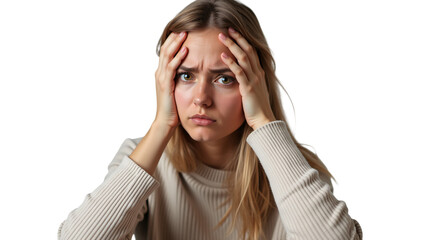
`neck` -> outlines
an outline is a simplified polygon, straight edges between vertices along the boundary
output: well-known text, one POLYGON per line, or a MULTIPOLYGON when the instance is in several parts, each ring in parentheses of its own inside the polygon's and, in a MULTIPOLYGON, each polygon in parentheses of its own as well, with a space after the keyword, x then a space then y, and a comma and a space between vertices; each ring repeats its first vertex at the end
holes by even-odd
POLYGON ((216 169, 225 169, 228 167, 228 163, 233 160, 237 150, 242 135, 241 128, 240 128, 228 136, 217 140, 204 142, 194 142, 195 147, 198 159, 206 165, 216 169))

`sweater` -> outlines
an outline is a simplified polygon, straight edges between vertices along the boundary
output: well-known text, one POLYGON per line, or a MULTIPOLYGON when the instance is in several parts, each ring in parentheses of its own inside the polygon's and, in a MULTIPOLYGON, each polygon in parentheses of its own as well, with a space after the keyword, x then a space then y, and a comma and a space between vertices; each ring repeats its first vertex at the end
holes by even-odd
MULTIPOLYGON (((134 233, 136 240, 147 239, 159 240, 166 239, 238 239, 238 230, 227 236, 226 234, 231 222, 229 217, 219 228, 215 228, 227 210, 228 204, 221 205, 228 197, 228 191, 223 183, 230 172, 212 168, 198 161, 197 170, 190 173, 178 172, 171 164, 164 152, 152 177, 129 157, 142 138, 131 139, 127 138, 123 143, 108 168, 108 172, 102 184, 86 196, 82 204, 71 212, 58 229, 58 239, 116 239, 131 239, 134 233)), ((267 176, 276 204, 269 213, 267 220, 263 224, 263 229, 266 239, 316 239, 343 240, 362 239, 362 231, 358 222, 350 217, 345 202, 337 199, 333 194, 333 188, 330 178, 311 167, 292 140, 284 121, 273 121, 255 130, 248 136, 247 141, 256 154, 267 176)))

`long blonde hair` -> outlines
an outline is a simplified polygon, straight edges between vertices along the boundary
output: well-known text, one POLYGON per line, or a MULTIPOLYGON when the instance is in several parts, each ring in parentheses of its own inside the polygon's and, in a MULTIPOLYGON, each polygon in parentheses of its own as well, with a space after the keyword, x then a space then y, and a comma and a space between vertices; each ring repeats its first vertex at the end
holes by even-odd
MULTIPOLYGON (((265 72, 271 107, 276 119, 285 121, 289 132, 291 133, 282 106, 279 90, 279 85, 285 90, 275 75, 276 66, 271 52, 257 18, 251 9, 239 2, 232 0, 198 0, 191 3, 180 12, 167 24, 157 45, 157 55, 159 56, 161 47, 171 32, 196 31, 212 27, 226 30, 230 26, 240 33, 257 51, 262 68, 265 72)), ((231 216, 230 233, 237 225, 240 229, 239 233, 242 239, 247 235, 251 239, 258 239, 265 236, 262 229, 270 209, 276 207, 267 177, 256 155, 246 141, 246 139, 253 129, 245 122, 239 129, 241 137, 235 157, 231 162, 233 173, 226 184, 229 188, 230 196, 229 200, 230 206, 218 226, 225 222, 231 216)), ((192 139, 181 125, 176 130, 166 148, 166 153, 176 169, 181 172, 190 172, 196 170, 196 152, 193 148, 192 139)), ((315 154, 296 141, 295 137, 291 134, 293 141, 311 166, 329 178, 334 178, 316 154, 315 154)))

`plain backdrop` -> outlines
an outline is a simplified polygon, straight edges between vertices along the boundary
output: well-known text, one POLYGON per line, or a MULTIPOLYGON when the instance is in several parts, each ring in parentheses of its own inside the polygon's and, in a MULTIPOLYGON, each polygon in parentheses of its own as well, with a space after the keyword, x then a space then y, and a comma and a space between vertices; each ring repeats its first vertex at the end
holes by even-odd
MULTIPOLYGON (((189 1, 113 1, 90 0, 58 1, 5 0, 0 2, 0 122, 1 198, 0 211, 2 239, 56 239, 57 229, 70 212, 81 204, 85 196, 102 183, 108 165, 125 139, 144 136, 155 116, 156 106, 154 75, 158 62, 155 52, 156 45, 164 27, 189 1)), ((423 239, 428 236, 429 196, 429 136, 430 26, 429 1, 404 0, 320 1, 259 1, 243 0, 257 15, 277 63, 277 74, 288 92, 283 94, 283 101, 289 123, 298 141, 310 145, 310 149, 316 152, 339 182, 334 187, 335 197, 346 202, 351 216, 360 222, 366 239, 423 239)))

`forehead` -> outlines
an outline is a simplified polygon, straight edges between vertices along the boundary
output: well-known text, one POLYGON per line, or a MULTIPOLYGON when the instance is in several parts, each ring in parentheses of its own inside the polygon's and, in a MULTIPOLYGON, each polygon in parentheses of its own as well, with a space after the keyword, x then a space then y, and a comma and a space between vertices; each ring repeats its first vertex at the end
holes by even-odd
POLYGON ((218 34, 222 32, 228 36, 227 32, 217 28, 209 28, 202 30, 189 32, 187 38, 183 44, 189 50, 187 55, 182 64, 189 66, 190 65, 202 67, 205 65, 225 65, 222 61, 220 57, 221 53, 224 52, 233 57, 233 56, 228 48, 218 40, 218 34))

